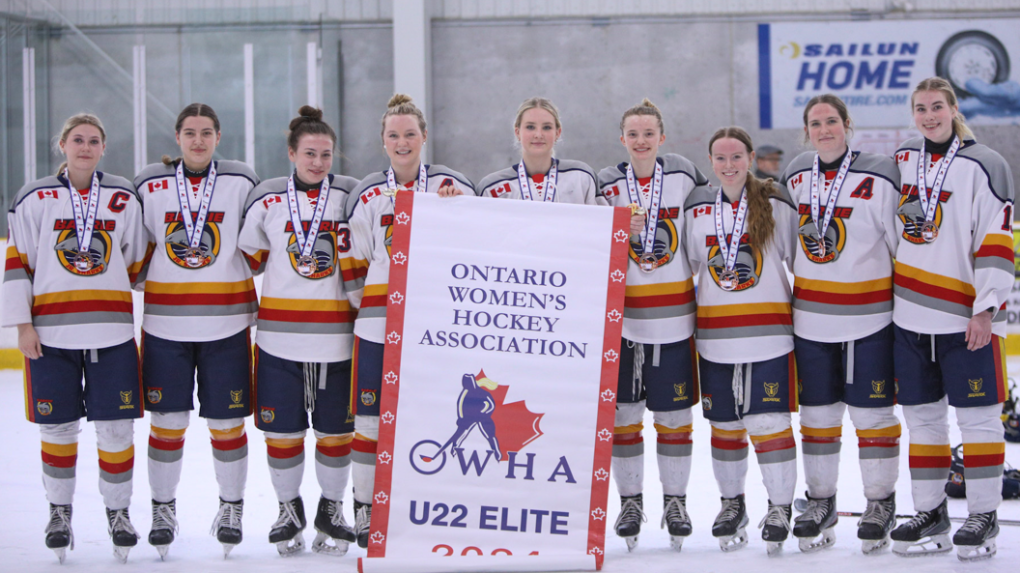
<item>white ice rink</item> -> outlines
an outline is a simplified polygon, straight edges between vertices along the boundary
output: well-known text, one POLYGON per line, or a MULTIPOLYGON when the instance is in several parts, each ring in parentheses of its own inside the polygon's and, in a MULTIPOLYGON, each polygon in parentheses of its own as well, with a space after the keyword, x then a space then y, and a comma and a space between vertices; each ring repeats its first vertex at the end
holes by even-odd
MULTIPOLYGON (((234 572, 238 573, 323 571, 354 572, 365 551, 354 546, 343 559, 309 553, 282 559, 267 539, 269 528, 276 518, 277 504, 268 475, 264 440, 249 420, 249 471, 244 520, 245 539, 224 562, 220 545, 208 532, 218 504, 208 434, 204 421, 193 415, 185 446, 184 471, 176 502, 181 530, 164 563, 146 540, 151 520, 146 458, 148 419, 136 421, 134 492, 130 515, 142 538, 124 566, 114 560, 99 492, 94 426, 84 422, 80 440, 73 522, 76 544, 62 567, 43 543, 47 504, 42 486, 39 435, 36 426, 25 420, 21 372, 0 370, 0 417, 3 421, 0 460, 0 571, 35 572, 234 572)), ((646 470, 645 506, 648 517, 637 549, 628 555, 624 541, 608 531, 604 571, 649 573, 687 571, 702 573, 745 573, 780 568, 785 572, 872 573, 920 568, 927 572, 1016 572, 1020 566, 1020 527, 1002 526, 998 539, 998 555, 989 561, 967 564, 959 562, 954 553, 938 557, 904 559, 886 552, 873 556, 862 555, 856 535, 856 518, 840 517, 835 547, 813 554, 800 554, 792 537, 780 558, 768 559, 756 525, 766 511, 767 498, 755 462, 750 463, 747 488, 750 544, 742 550, 724 555, 709 530, 720 503, 712 474, 708 424, 699 414, 695 414, 694 467, 687 500, 695 531, 678 554, 669 549, 668 533, 658 527, 661 516, 661 491, 657 477, 651 416, 646 419, 646 470)), ((838 499, 842 511, 861 511, 865 506, 857 460, 856 440, 850 421, 846 418, 838 499)), ((303 532, 309 546, 314 534, 311 524, 319 494, 309 453, 302 493, 310 526, 303 532)), ((912 514, 906 439, 903 435, 897 513, 912 514)), ((1000 518, 1020 519, 1020 500, 1005 501, 999 511, 1000 518)), ((1020 444, 1006 444, 1006 462, 1020 466, 1020 444)), ((950 499, 949 508, 951 516, 966 516, 966 502, 950 499)), ((620 507, 617 494, 610 494, 610 527, 620 507)), ((344 504, 347 520, 353 522, 352 501, 349 488, 344 504)), ((952 444, 959 443, 959 432, 953 427, 952 444)), ((306 452, 315 446, 309 437, 306 452)), ((805 490, 801 476, 798 492, 805 490)), ((1010 364, 1014 373, 1020 365, 1010 364)))

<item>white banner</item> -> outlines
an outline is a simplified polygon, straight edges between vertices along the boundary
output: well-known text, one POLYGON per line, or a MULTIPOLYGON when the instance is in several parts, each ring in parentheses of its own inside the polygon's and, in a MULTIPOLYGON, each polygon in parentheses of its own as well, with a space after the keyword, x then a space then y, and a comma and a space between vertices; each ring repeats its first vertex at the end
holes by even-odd
POLYGON ((368 557, 358 562, 362 571, 475 571, 596 570, 603 556, 630 213, 627 209, 468 198, 444 199, 434 195, 399 192, 396 201, 387 312, 387 333, 374 502, 368 557))
POLYGON ((1001 124, 1020 125, 1020 86, 1009 63, 1020 58, 1020 19, 1001 18, 977 20, 952 19, 849 22, 792 22, 759 25, 760 128, 803 128, 803 107, 812 96, 833 92, 848 104, 856 126, 894 128, 912 126, 909 100, 913 89, 920 80, 937 75, 951 81, 960 99, 960 108, 971 124, 1001 124))

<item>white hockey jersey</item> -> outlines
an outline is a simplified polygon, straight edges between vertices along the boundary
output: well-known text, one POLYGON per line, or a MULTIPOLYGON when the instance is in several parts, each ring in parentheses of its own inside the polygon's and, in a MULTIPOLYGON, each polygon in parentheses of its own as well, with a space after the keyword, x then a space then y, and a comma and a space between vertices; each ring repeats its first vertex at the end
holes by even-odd
MULTIPOLYGON (((695 165, 681 155, 667 154, 657 158, 663 172, 662 187, 653 254, 655 259, 653 272, 643 272, 639 264, 644 249, 641 237, 631 237, 624 306, 623 337, 631 341, 649 344, 661 344, 681 341, 691 336, 695 328, 695 295, 694 282, 688 258, 683 248, 684 218, 683 208, 688 197, 696 186, 709 184, 706 177, 695 165)), ((610 206, 625 207, 631 204, 626 178, 627 162, 605 168, 598 174, 601 192, 610 206)), ((636 179, 641 197, 640 204, 647 209, 651 203, 652 178, 636 179)))
MULTIPOLYGON (((557 166, 557 174, 554 201, 560 203, 599 205, 606 205, 605 200, 597 183, 597 179, 591 167, 580 161, 552 158, 557 166)), ((518 172, 518 163, 484 177, 478 187, 478 195, 483 197, 511 199, 523 199, 518 172)), ((548 173, 529 174, 529 181, 534 201, 544 201, 548 185, 548 173)))
MULTIPOLYGON (((377 343, 384 343, 390 250, 392 240, 394 208, 392 198, 382 193, 388 187, 386 171, 369 174, 348 198, 346 211, 353 238, 353 246, 349 258, 342 260, 345 289, 353 305, 359 309, 354 331, 359 338, 377 343)), ((474 186, 465 176, 442 165, 426 165, 426 192, 436 192, 443 186, 452 185, 467 195, 474 195, 474 186)), ((411 180, 404 187, 417 191, 417 180, 411 180)))
MULTIPOLYGON (((781 178, 798 207, 796 254, 794 262, 793 316, 795 333, 800 337, 821 342, 842 342, 860 339, 884 328, 892 321, 893 295, 892 287, 893 263, 897 242, 894 218, 899 194, 899 172, 891 158, 863 152, 855 152, 845 178, 824 238, 824 250, 819 247, 819 226, 811 216, 811 179, 815 152, 806 152, 794 158, 781 178)), ((824 219, 831 186, 837 174, 838 169, 819 173, 820 201, 820 218, 824 219)))
MULTIPOLYGON (((8 214, 9 230, 5 272, 2 290, 3 320, 0 326, 9 327, 27 323, 33 324, 43 345, 65 349, 98 349, 121 344, 134 338, 132 288, 143 266, 148 245, 142 219, 142 208, 132 183, 121 177, 99 172, 100 193, 94 229, 88 249, 89 269, 78 268, 75 263, 78 248, 75 218, 67 180, 62 176, 50 176, 27 184, 18 193, 8 214)), ((82 197, 87 201, 88 189, 82 197)))
MULTIPOLYGON (((347 361, 352 357, 354 315, 342 282, 339 261, 351 248, 351 233, 344 214, 344 207, 348 194, 359 184, 355 178, 330 174, 330 192, 312 252, 315 262, 314 272, 308 277, 298 273, 298 264, 301 254, 294 232, 287 194, 288 177, 266 180, 253 189, 246 203, 245 216, 237 246, 248 255, 255 271, 264 273, 257 325, 256 344, 271 355, 292 361, 322 363, 347 361)), ((302 225, 307 236, 316 205, 321 196, 317 190, 296 192, 302 225)))
MULTIPOLYGON (((700 186, 692 191, 685 205, 685 227, 686 249, 692 269, 698 276, 697 303, 697 350, 705 358, 714 362, 731 364, 757 362, 782 356, 794 350, 790 287, 783 262, 792 267, 796 226, 796 209, 786 190, 777 185, 770 201, 775 222, 773 240, 764 254, 756 245, 752 245, 745 226, 736 260, 735 271, 740 279, 735 290, 727 292, 719 286, 718 277, 725 265, 717 243, 714 211, 717 190, 710 186, 700 186)), ((732 232, 734 215, 737 205, 728 203, 724 198, 722 205, 724 228, 732 232)))
MULTIPOLYGON (((252 326, 258 305, 252 274, 247 261, 237 246, 246 199, 260 180, 246 164, 236 161, 215 161, 216 180, 200 244, 202 256, 197 267, 186 262, 189 239, 182 218, 174 167, 158 163, 147 166, 135 179, 135 187, 143 203, 145 225, 155 249, 144 273, 145 304, 143 328, 146 332, 164 339, 187 342, 221 340, 252 326)), ((190 208, 193 220, 198 214, 206 178, 188 178, 190 208)))
MULTIPOLYGON (((899 239, 894 281, 894 322, 901 327, 918 333, 941 334, 964 332, 971 316, 985 310, 994 309, 992 333, 1006 337, 1005 303, 1013 285, 1015 272, 1012 234, 1014 191, 1010 167, 998 153, 972 140, 963 142, 945 177, 934 219, 939 228, 937 240, 926 244, 920 234, 920 226, 924 221, 917 192, 917 163, 922 139, 915 138, 905 142, 895 154, 901 180, 896 223, 899 239)), ((941 156, 928 156, 926 182, 931 189, 941 156)))

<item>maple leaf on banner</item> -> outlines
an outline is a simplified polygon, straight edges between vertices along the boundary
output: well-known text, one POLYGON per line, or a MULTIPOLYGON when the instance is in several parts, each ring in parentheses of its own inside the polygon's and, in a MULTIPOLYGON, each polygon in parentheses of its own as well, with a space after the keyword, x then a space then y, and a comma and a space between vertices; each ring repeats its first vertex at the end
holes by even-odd
POLYGON ((598 436, 601 441, 610 441, 614 435, 609 430, 604 428, 598 432, 598 436))
POLYGON ((390 300, 393 304, 398 305, 402 303, 404 298, 400 292, 395 292, 390 295, 390 300))
POLYGON ((407 258, 402 252, 398 252, 392 256, 393 262, 396 264, 402 265, 406 262, 407 258))
POLYGON ((384 381, 388 384, 395 384, 398 378, 396 374, 392 371, 389 371, 384 377, 384 381))
POLYGON ((377 531, 370 536, 371 542, 377 544, 381 544, 385 538, 385 535, 378 531, 377 531))
POLYGON ((611 362, 616 362, 619 355, 615 350, 611 349, 604 354, 606 361, 611 362))
POLYGON ((628 235, 624 230, 620 229, 614 235, 616 242, 626 242, 628 235))
POLYGON ((598 520, 604 520, 606 513, 602 508, 597 508, 592 511, 592 515, 593 519, 598 520))
POLYGON ((611 272, 610 276, 614 282, 622 282, 625 277, 625 273, 624 273, 618 269, 611 272))
MULTIPOLYGON (((520 401, 504 404, 509 385, 501 384, 489 391, 495 403, 495 408, 492 414, 492 419, 496 428, 496 438, 502 452, 501 461, 509 461, 509 452, 518 452, 529 443, 544 434, 538 425, 544 414, 537 414, 530 411, 524 401, 520 401)), ((481 371, 475 377, 477 381, 486 378, 485 371, 481 371)))
POLYGON ((393 412, 386 411, 381 417, 382 422, 386 424, 392 424, 395 418, 395 416, 391 413, 393 412))
POLYGON ((615 395, 612 390, 608 389, 604 390, 601 395, 603 401, 607 401, 608 402, 613 400, 615 396, 615 395))
POLYGON ((401 212, 396 216, 396 220, 398 224, 407 224, 410 218, 407 214, 406 212, 401 212))
POLYGON ((622 317, 621 313, 618 310, 614 309, 608 313, 607 316, 611 322, 618 322, 622 317))
POLYGON ((604 468, 600 468, 595 472, 595 476, 598 481, 603 481, 608 480, 609 474, 604 468))
POLYGON ((387 342, 390 344, 397 344, 401 341, 401 336, 397 332, 393 331, 387 337, 387 342))
POLYGON ((383 464, 389 464, 392 458, 392 456, 387 452, 385 451, 378 454, 377 459, 378 463, 383 464))
POLYGON ((589 554, 594 555, 603 555, 603 551, 597 546, 592 548, 589 552, 589 554))
POLYGON ((374 497, 374 501, 379 504, 386 504, 389 498, 387 494, 383 491, 379 491, 374 497))

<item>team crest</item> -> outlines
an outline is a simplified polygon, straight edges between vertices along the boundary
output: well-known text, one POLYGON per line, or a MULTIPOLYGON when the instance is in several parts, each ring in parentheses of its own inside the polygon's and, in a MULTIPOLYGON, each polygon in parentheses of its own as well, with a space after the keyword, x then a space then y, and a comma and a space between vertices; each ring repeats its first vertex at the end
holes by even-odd
MULTIPOLYGON (((330 276, 334 273, 337 256, 337 240, 336 231, 326 230, 332 226, 330 222, 322 221, 311 255, 314 266, 310 274, 304 275, 299 272, 298 265, 301 254, 295 235, 292 233, 286 250, 291 264, 294 271, 305 278, 312 279, 320 279, 330 276)), ((289 222, 287 227, 293 231, 289 222)))
POLYGON ((970 388, 973 393, 977 393, 980 392, 983 384, 983 377, 978 379, 968 379, 968 383, 970 388))
POLYGON ((120 391, 120 397, 123 404, 127 405, 131 404, 132 400, 132 391, 120 391))
POLYGON ((243 390, 238 390, 234 391, 230 391, 230 398, 234 404, 240 404, 242 400, 243 396, 243 390))
POLYGON ((275 418, 275 413, 273 408, 262 407, 260 414, 261 421, 267 424, 273 422, 275 418))
POLYGON ((775 398, 778 393, 780 384, 778 382, 772 383, 764 382, 764 387, 766 393, 769 398, 775 398))
POLYGON ((51 414, 53 410, 52 401, 50 400, 38 400, 37 403, 36 408, 39 414, 43 416, 47 416, 51 414))
POLYGON ((375 390, 364 390, 361 392, 360 399, 362 404, 369 407, 374 405, 377 400, 377 396, 375 390))
POLYGON ((681 383, 679 384, 674 384, 674 389, 677 395, 678 396, 683 397, 685 394, 686 387, 687 383, 681 383))
POLYGON ((162 397, 161 388, 149 388, 146 393, 146 397, 147 401, 151 404, 157 404, 161 401, 162 397))
POLYGON ((171 220, 167 226, 164 241, 167 255, 172 262, 178 266, 189 269, 198 269, 213 265, 220 251, 221 245, 221 237, 219 227, 215 220, 222 220, 223 213, 209 212, 208 217, 204 225, 199 245, 195 251, 191 249, 185 225, 179 220, 180 213, 167 213, 166 218, 171 220))
MULTIPOLYGON (((746 233, 741 239, 734 267, 738 280, 734 291, 741 291, 753 287, 759 282, 761 273, 763 269, 763 257, 758 249, 750 245, 749 237, 746 233)), ((719 278, 725 268, 725 260, 717 244, 716 235, 706 236, 706 245, 709 249, 708 256, 708 270, 715 283, 719 286, 719 278)))
MULTIPOLYGON (((900 197, 896 214, 904 226, 902 234, 903 238, 914 244, 925 244, 926 242, 921 234, 921 228, 925 222, 925 215, 922 209, 920 200, 917 194, 917 187, 913 185, 904 185, 900 197)), ((943 203, 947 202, 952 193, 945 191, 941 191, 933 220, 936 226, 941 226, 943 217, 943 203)))
MULTIPOLYGON (((674 221, 661 214, 656 226, 654 244, 651 254, 654 258, 654 269, 667 265, 675 258, 679 245, 679 238, 674 221)), ((639 234, 630 240, 628 257, 640 266, 644 248, 639 234)))
MULTIPOLYGON (((109 264, 112 241, 108 233, 101 229, 107 222, 97 221, 87 253, 79 253, 77 234, 72 220, 70 227, 63 229, 58 236, 54 249, 56 252, 59 263, 68 271, 75 275, 82 276, 95 276, 105 272, 109 264)), ((112 225, 113 221, 107 223, 112 225)))
POLYGON ((836 208, 836 214, 832 218, 826 230, 825 237, 821 238, 816 224, 809 214, 800 215, 798 237, 802 250, 811 262, 822 264, 837 260, 846 242, 846 225, 839 215, 840 209, 836 208))
POLYGON ((874 393, 879 395, 883 394, 885 384, 885 380, 872 380, 871 383, 874 393))

